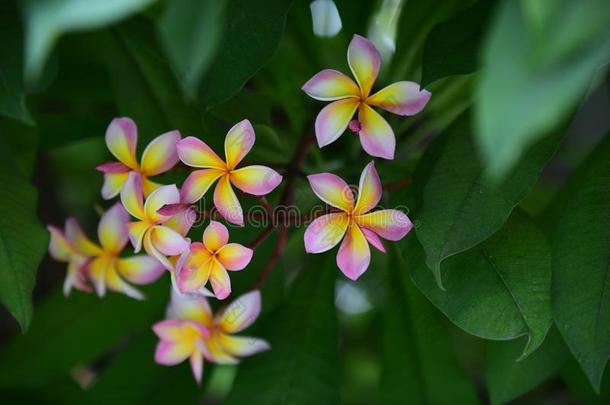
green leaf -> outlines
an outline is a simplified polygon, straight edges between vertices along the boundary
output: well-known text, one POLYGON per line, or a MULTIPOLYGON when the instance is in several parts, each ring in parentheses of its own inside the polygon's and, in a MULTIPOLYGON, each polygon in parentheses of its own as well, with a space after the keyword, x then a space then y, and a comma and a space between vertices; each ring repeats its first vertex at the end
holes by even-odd
POLYGON ((337 324, 334 305, 334 285, 336 269, 328 265, 321 265, 320 261, 332 262, 326 258, 313 257, 295 282, 286 300, 277 313, 272 314, 266 318, 264 333, 252 333, 265 337, 271 344, 271 350, 244 361, 240 367, 231 391, 225 403, 229 405, 246 403, 265 404, 339 404, 339 383, 340 373, 337 324))
POLYGON ((101 300, 93 294, 77 292, 66 298, 59 289, 38 306, 29 332, 25 335, 17 337, 1 348, 0 356, 4 360, 0 365, 0 387, 18 387, 33 388, 44 387, 56 379, 68 376, 70 371, 74 366, 92 363, 121 343, 124 338, 130 334, 144 330, 148 331, 153 322, 162 318, 169 292, 169 278, 164 278, 153 285, 142 288, 147 297, 147 301, 137 301, 122 295, 111 293, 101 300))
POLYGON ((99 28, 118 21, 135 13, 153 2, 155 0, 108 0, 91 2, 87 0, 21 0, 26 29, 25 56, 25 77, 27 82, 32 84, 37 81, 44 67, 45 62, 57 39, 65 33, 76 31, 99 28))
POLYGON ((422 203, 417 209, 415 217, 418 223, 416 230, 417 236, 426 253, 426 262, 433 271, 439 285, 442 286, 441 275, 441 266, 448 257, 471 248, 488 238, 504 224, 514 208, 524 197, 537 180, 545 164, 557 148, 563 134, 559 133, 542 141, 526 155, 511 175, 501 185, 495 186, 486 181, 471 138, 471 131, 468 119, 464 116, 444 132, 438 142, 442 142, 445 146, 433 148, 426 159, 435 161, 431 170, 426 171, 429 177, 423 190, 422 203))
POLYGON ((39 222, 36 216, 37 200, 37 191, 22 174, 14 163, 10 151, 3 140, 0 144, 1 153, 0 174, 0 209, 3 213, 0 219, 0 301, 18 322, 23 332, 27 330, 30 324, 33 312, 31 295, 36 281, 36 272, 47 248, 49 236, 39 222))
POLYGON ((443 267, 446 292, 438 289, 432 274, 424 262, 423 251, 416 238, 410 237, 405 250, 409 270, 416 285, 451 321, 469 333, 482 338, 496 340, 506 340, 528 335, 528 340, 521 357, 529 355, 542 343, 552 323, 550 304, 551 259, 550 247, 545 236, 525 214, 517 211, 511 217, 504 227, 491 238, 474 248, 448 259, 443 267))
POLYGON ((479 68, 479 49, 490 18, 496 2, 492 0, 480 0, 470 7, 454 16, 450 19, 435 26, 430 32, 424 45, 422 59, 422 75, 421 86, 424 87, 439 79, 449 76, 472 73, 479 68))
POLYGON ((228 3, 226 12, 227 20, 227 26, 213 63, 205 75, 199 90, 200 101, 207 106, 215 105, 227 100, 237 93, 252 76, 270 59, 279 43, 284 30, 286 15, 293 1, 289 0, 269 0, 263 3, 250 0, 234 0, 228 3))
POLYGON ((388 299, 384 313, 382 368, 379 403, 384 404, 427 403, 434 404, 477 403, 476 393, 470 380, 458 364, 446 328, 437 311, 415 287, 405 271, 406 266, 394 248, 390 253, 393 257, 389 269, 388 299))
POLYGON ((569 352, 556 328, 551 328, 543 344, 527 358, 519 361, 515 359, 519 357, 522 347, 522 339, 518 339, 508 342, 488 342, 487 349, 486 374, 487 387, 489 391, 491 404, 500 404, 507 403, 526 393, 556 374, 569 357, 569 352))
POLYGON ((22 67, 23 51, 22 47, 23 39, 20 22, 18 14, 10 2, 3 2, 0 6, 0 36, 5 42, 9 42, 13 45, 0 47, 0 114, 16 119, 31 125, 34 123, 25 103, 25 97, 26 93, 24 89, 22 67))
POLYGON ((583 171, 582 182, 574 184, 564 210, 558 221, 553 237, 553 273, 552 290, 553 312, 556 323, 568 346, 581 365, 595 389, 599 390, 602 375, 610 354, 610 325, 607 321, 610 317, 610 212, 608 203, 610 199, 610 138, 606 138, 604 142, 590 158, 583 171))
MULTIPOLYGON (((522 7, 523 2, 505 1, 501 6, 493 27, 487 37, 483 51, 483 73, 477 89, 478 101, 476 105, 477 142, 485 162, 486 175, 497 181, 505 177, 529 148, 538 140, 564 120, 565 116, 578 104, 591 84, 596 69, 610 59, 610 2, 603 0, 586 0, 580 1, 560 0, 554 9, 551 16, 537 17, 541 22, 530 28, 522 7)), ((532 10, 528 7, 527 12, 531 21, 532 10)))
POLYGON ((141 19, 132 19, 128 24, 124 24, 112 30, 108 39, 108 63, 115 92, 116 100, 120 113, 134 119, 139 129, 140 143, 147 141, 162 133, 176 129, 188 134, 200 134, 202 128, 200 115, 195 106, 184 102, 179 86, 169 66, 161 55, 159 48, 154 41, 154 29, 148 22, 141 19))
POLYGON ((179 80, 186 95, 190 98, 194 98, 203 73, 210 64, 217 49, 224 25, 224 16, 225 0, 175 0, 168 3, 164 13, 158 25, 161 40, 170 59, 176 76, 179 80))

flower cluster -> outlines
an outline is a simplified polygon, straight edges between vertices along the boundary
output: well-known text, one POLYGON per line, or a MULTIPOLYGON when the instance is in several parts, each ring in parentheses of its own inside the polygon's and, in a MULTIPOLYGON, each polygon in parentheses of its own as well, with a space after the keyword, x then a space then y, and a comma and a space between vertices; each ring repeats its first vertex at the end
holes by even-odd
MULTIPOLYGON (((263 196, 273 191, 282 181, 282 176, 271 168, 260 165, 239 166, 255 144, 255 132, 248 119, 237 123, 227 133, 224 144, 224 160, 201 139, 191 136, 183 139, 178 131, 168 132, 153 139, 145 148, 138 162, 136 151, 138 134, 136 125, 130 118, 115 118, 105 133, 106 146, 117 161, 102 163, 96 167, 105 176, 101 194, 104 199, 121 198, 102 215, 98 227, 98 244, 89 239, 74 218, 68 218, 64 230, 48 226, 51 237, 49 252, 54 259, 69 264, 63 292, 68 295, 72 288, 87 292, 95 290, 101 298, 108 289, 140 300, 145 296, 131 284, 147 284, 159 279, 166 270, 170 274, 172 297, 165 320, 154 325, 153 329, 160 340, 154 357, 159 364, 174 365, 189 359, 196 380, 201 381, 204 359, 219 364, 235 364, 239 358, 269 349, 269 345, 261 339, 233 336, 253 323, 260 313, 261 294, 256 290, 239 297, 214 317, 206 297, 225 299, 232 293, 229 272, 243 270, 249 265, 254 253, 253 249, 236 243, 229 243, 229 230, 221 222, 211 220, 201 235, 193 236, 191 205, 201 200, 214 183, 213 202, 218 212, 228 223, 245 226, 243 210, 233 187, 246 194, 263 196), (164 185, 149 179, 170 170, 180 161, 191 170, 180 188, 175 184, 164 185), (124 256, 122 252, 130 241, 136 255, 124 256)), ((375 106, 400 115, 412 115, 422 110, 431 95, 413 82, 398 82, 370 95, 380 68, 380 54, 368 40, 356 35, 348 48, 348 63, 357 82, 335 70, 325 70, 317 74, 302 87, 313 98, 332 101, 317 117, 315 127, 316 137, 321 147, 335 141, 348 127, 359 135, 364 150, 372 156, 394 159, 395 139, 390 125, 370 106, 375 106), (358 110, 358 120, 352 119, 358 110)), ((311 174, 308 179, 314 193, 334 210, 313 220, 304 234, 305 250, 309 253, 322 253, 341 243, 337 257, 337 266, 349 279, 356 280, 367 270, 371 260, 369 244, 381 251, 385 251, 381 238, 392 241, 400 240, 412 229, 412 223, 404 212, 391 209, 374 210, 382 197, 382 185, 373 161, 362 172, 356 197, 345 181, 331 173, 311 174)))

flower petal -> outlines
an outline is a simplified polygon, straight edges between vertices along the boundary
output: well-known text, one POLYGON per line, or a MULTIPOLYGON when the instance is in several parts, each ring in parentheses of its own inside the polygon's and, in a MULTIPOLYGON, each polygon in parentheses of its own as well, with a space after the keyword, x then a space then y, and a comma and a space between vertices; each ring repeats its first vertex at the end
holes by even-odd
POLYGON ((348 216, 343 213, 331 213, 317 218, 307 228, 304 235, 305 249, 307 253, 319 253, 327 251, 336 246, 343 237, 347 228, 349 221, 348 216))
POLYGON ((219 340, 224 350, 234 356, 241 357, 249 356, 261 352, 271 349, 269 343, 262 339, 251 337, 245 337, 231 336, 227 334, 219 334, 219 340))
POLYGON ((226 169, 226 164, 209 146, 199 139, 191 136, 189 136, 181 140, 176 144, 178 156, 183 163, 191 167, 204 168, 214 168, 223 170, 226 169))
POLYGON ((128 241, 128 233, 127 224, 129 220, 129 214, 124 208, 120 202, 117 202, 102 215, 98 227, 98 238, 104 250, 113 253, 117 254, 124 248, 128 241))
POLYGON ((421 90, 418 83, 407 81, 401 81, 390 85, 382 89, 370 97, 366 101, 367 104, 377 106, 387 111, 403 116, 411 116, 420 112, 426 105, 431 97, 431 93, 426 90, 421 90))
POLYGON ((146 232, 149 229, 150 225, 143 221, 136 221, 134 222, 130 222, 126 224, 127 229, 130 242, 134 248, 134 252, 137 253, 141 250, 142 244, 143 239, 146 232))
POLYGON ((366 104, 362 103, 359 109, 359 120, 361 125, 361 129, 359 133, 361 143, 363 148, 369 155, 386 159, 393 159, 394 157, 396 140, 392 129, 385 119, 378 113, 366 104))
POLYGON ((340 269, 346 276, 352 280, 357 280, 367 269, 370 263, 370 249, 367 241, 359 227, 353 224, 348 229, 346 236, 341 245, 337 257, 337 264, 340 269))
POLYGON ((200 353, 193 353, 190 357, 190 363, 192 372, 197 383, 197 384, 201 384, 202 377, 203 371, 203 355, 200 353))
POLYGON ((108 288, 113 291, 122 293, 128 296, 137 300, 142 300, 145 298, 142 292, 141 292, 123 280, 117 272, 115 267, 111 266, 107 272, 106 279, 106 283, 108 288))
POLYGON ((365 227, 369 229, 385 239, 393 241, 397 241, 403 238, 414 226, 406 214, 401 211, 392 209, 385 209, 354 217, 354 219, 358 225, 365 227))
POLYGON ((211 220, 209 225, 206 228, 203 233, 203 243, 207 249, 209 251, 213 253, 220 249, 222 247, 227 244, 229 237, 228 229, 224 225, 219 222, 211 220))
POLYGON ((144 196, 146 197, 152 193, 154 191, 163 185, 150 180, 149 178, 143 175, 142 176, 142 188, 144 196))
POLYGON ((162 321, 155 323, 152 328, 155 334, 162 340, 170 341, 174 342, 179 341, 182 335, 182 321, 171 319, 167 319, 162 321))
POLYGON ((206 345, 208 349, 207 355, 211 361, 217 364, 226 365, 231 364, 235 364, 240 363, 238 359, 228 353, 221 344, 220 340, 221 332, 216 332, 206 341, 206 345))
POLYGON ((220 262, 227 270, 236 271, 244 269, 251 261, 253 254, 253 250, 237 243, 228 243, 218 250, 217 254, 217 258, 220 262))
POLYGON ((355 34, 348 48, 347 58, 349 66, 361 89, 363 97, 367 97, 371 90, 379 72, 381 61, 381 56, 379 52, 369 40, 359 35, 355 34))
POLYGON ((108 148, 113 155, 122 163, 134 170, 138 170, 138 165, 136 157, 137 135, 137 127, 133 120, 124 116, 123 118, 116 118, 112 120, 105 133, 105 141, 108 148))
POLYGON ((177 142, 180 141, 181 137, 180 132, 175 130, 161 135, 152 140, 147 146, 143 152, 141 160, 141 172, 147 176, 154 176, 165 172, 173 167, 179 160, 176 147, 177 142))
POLYGON ((343 134, 356 111, 360 103, 359 99, 353 98, 348 98, 332 102, 324 107, 316 117, 315 126, 315 132, 317 141, 319 146, 323 147, 333 142, 343 134))
POLYGON ((118 195, 128 178, 129 172, 122 172, 118 173, 104 173, 104 182, 101 190, 101 194, 104 199, 111 199, 118 195))
POLYGON ((75 218, 71 217, 66 220, 65 229, 65 235, 75 251, 85 256, 97 256, 102 252, 101 248, 90 240, 83 231, 75 218))
POLYGON ((135 284, 148 284, 157 280, 165 271, 165 270, 162 264, 154 258, 146 255, 139 255, 126 258, 119 258, 116 263, 116 267, 119 273, 126 279, 135 284))
POLYGON ((378 204, 382 195, 382 185, 378 174, 375 167, 374 161, 372 161, 364 168, 359 181, 358 198, 354 210, 354 214, 356 215, 368 212, 378 204))
POLYGON ((221 177, 214 191, 214 203, 219 212, 227 221, 237 225, 244 226, 243 217, 243 212, 240 204, 230 184, 229 176, 226 175, 221 177))
POLYGON ((144 234, 143 242, 142 244, 147 254, 152 257, 159 261, 165 268, 173 274, 175 271, 174 261, 171 260, 157 248, 154 244, 152 240, 152 229, 144 234))
POLYGON ((381 252, 385 253, 386 251, 382 241, 381 240, 377 234, 370 230, 364 227, 361 227, 360 229, 368 242, 381 252))
POLYGON ((153 246, 163 254, 169 256, 175 256, 180 254, 189 248, 189 244, 183 236, 168 227, 158 225, 151 228, 151 235, 153 246))
POLYGON ((360 97, 360 90, 357 84, 350 78, 344 74, 338 71, 330 69, 325 69, 315 75, 303 85, 302 90, 308 94, 312 98, 323 101, 331 101, 351 97, 360 97))
POLYGON ((158 212, 160 208, 168 204, 180 203, 180 193, 175 184, 160 187, 151 193, 146 200, 144 207, 145 216, 149 220, 155 223, 161 223, 169 219, 169 217, 162 215, 158 212))
POLYGON ((46 227, 50 234, 49 249, 49 253, 53 259, 62 262, 68 262, 72 252, 72 247, 70 243, 67 239, 63 232, 58 228, 54 226, 50 225, 46 227))
POLYGON ((331 173, 320 173, 307 176, 312 189, 317 196, 323 201, 332 206, 340 209, 346 212, 351 212, 354 206, 354 196, 352 191, 345 181, 339 177, 331 173))
POLYGON ((161 340, 157 345, 155 353, 155 361, 156 363, 169 366, 179 364, 188 358, 193 353, 193 346, 190 342, 182 341, 174 342, 161 340))
POLYGON ((68 264, 67 273, 63 288, 64 295, 68 296, 72 287, 82 291, 89 292, 93 289, 87 284, 85 273, 87 270, 88 260, 86 257, 77 255, 72 255, 68 264))
POLYGON ((194 210, 189 207, 189 208, 181 212, 179 212, 171 216, 168 220, 164 222, 164 226, 174 230, 184 236, 187 234, 197 219, 197 214, 194 210))
POLYGON ((259 165, 251 165, 231 172, 230 177, 231 183, 244 192, 250 194, 260 196, 268 194, 276 188, 282 181, 282 176, 274 170, 268 167, 259 165))
POLYGON ((180 291, 184 293, 195 292, 206 284, 209 278, 211 269, 211 255, 202 243, 198 242, 191 244, 190 251, 182 262, 177 267, 177 284, 180 291))
POLYGON ((120 162, 113 161, 109 161, 96 166, 96 170, 105 173, 128 173, 132 169, 120 162))
POLYGON ((253 323, 259 315, 261 310, 261 295, 259 290, 255 290, 239 297, 234 301, 223 311, 218 315, 215 322, 222 331, 226 333, 236 333, 245 329, 253 323))
POLYGON ((251 149, 255 142, 255 132, 249 120, 244 119, 233 126, 228 132, 224 144, 227 167, 231 170, 235 168, 239 163, 251 149))
POLYGON ((184 203, 191 204, 200 200, 215 181, 226 172, 222 170, 216 169, 202 169, 200 170, 196 170, 191 172, 184 182, 180 191, 181 201, 184 203))
POLYGON ((144 208, 142 186, 142 179, 140 174, 136 172, 130 172, 126 181, 120 192, 121 201, 126 210, 134 217, 140 220, 144 220, 145 217, 144 208))
POLYGON ((181 294, 172 288, 170 305, 168 306, 167 317, 172 319, 193 321, 208 327, 212 325, 212 311, 206 298, 200 295, 190 294, 181 294))
POLYGON ((99 297, 104 297, 106 292, 106 285, 107 275, 109 271, 111 264, 110 260, 106 257, 100 256, 91 261, 88 265, 89 275, 95 288, 96 292, 99 297))
POLYGON ((210 263, 210 277, 209 277, 212 288, 217 299, 222 300, 229 296, 231 292, 231 285, 230 278, 227 271, 219 261, 213 258, 210 263))

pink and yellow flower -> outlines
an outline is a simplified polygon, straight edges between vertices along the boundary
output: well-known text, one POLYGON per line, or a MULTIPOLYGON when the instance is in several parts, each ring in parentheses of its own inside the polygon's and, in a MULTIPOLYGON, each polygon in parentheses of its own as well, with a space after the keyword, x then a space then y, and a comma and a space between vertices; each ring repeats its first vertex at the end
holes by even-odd
POLYGON ((337 257, 337 264, 341 271, 350 279, 356 280, 366 271, 370 263, 370 254, 369 243, 379 250, 386 252, 380 237, 392 241, 397 241, 401 239, 411 230, 413 225, 407 215, 399 210, 389 209, 383 209, 370 212, 379 203, 382 193, 382 184, 372 161, 364 169, 360 177, 357 201, 347 183, 339 177, 330 173, 323 173, 307 176, 313 191, 319 198, 337 210, 314 220, 307 228, 304 236, 305 248, 308 253, 320 253, 330 250, 343 239, 337 257))
POLYGON ((176 256, 180 255, 189 248, 189 243, 185 237, 192 224, 189 220, 188 211, 180 212, 174 215, 164 215, 158 211, 166 205, 178 204, 180 200, 180 194, 176 185, 168 185, 159 187, 148 196, 144 202, 140 173, 131 172, 120 194, 124 208, 138 221, 129 222, 127 226, 129 238, 137 254, 143 246, 149 256, 154 257, 170 271, 174 271, 174 266, 167 256, 176 256))
POLYGON ((74 219, 68 219, 66 226, 66 233, 62 234, 56 229, 50 228, 52 235, 50 249, 52 256, 59 259, 69 258, 69 268, 64 291, 70 291, 66 284, 88 291, 84 278, 88 277, 92 282, 98 295, 102 298, 108 289, 125 294, 136 299, 144 299, 143 294, 126 281, 136 284, 148 284, 158 279, 164 271, 163 266, 155 259, 145 255, 141 255, 130 257, 120 257, 121 253, 128 241, 128 237, 126 225, 129 219, 129 215, 120 203, 116 203, 102 215, 98 228, 98 238, 100 243, 96 244, 88 238, 74 219), (74 264, 80 264, 74 272, 74 264))
POLYGON ((73 241, 68 238, 68 235, 74 236, 80 232, 80 227, 75 218, 67 218, 65 225, 65 232, 55 226, 49 225, 47 228, 51 234, 49 246, 49 253, 56 261, 68 263, 66 278, 64 282, 63 289, 64 295, 68 296, 72 288, 87 292, 92 291, 91 287, 87 284, 86 275, 86 264, 88 260, 88 255, 84 252, 79 251, 73 241))
POLYGON ((200 200, 214 182, 218 181, 214 193, 214 204, 222 216, 229 222, 243 226, 243 211, 231 184, 246 193, 258 196, 267 195, 281 183, 282 176, 272 169, 262 165, 252 165, 237 169, 238 165, 252 148, 255 142, 255 134, 251 123, 246 119, 233 126, 229 131, 225 139, 224 146, 226 161, 222 160, 211 148, 198 138, 188 137, 178 142, 177 147, 179 158, 186 165, 200 169, 192 172, 185 181, 181 190, 182 203, 190 204, 200 200))
POLYGON ((171 366, 189 359, 194 376, 197 382, 201 382, 204 360, 219 364, 235 364, 239 362, 239 358, 255 354, 270 349, 269 344, 263 339, 232 335, 245 329, 253 323, 259 315, 261 307, 261 297, 259 291, 254 291, 241 296, 228 306, 225 310, 214 316, 206 298, 200 295, 182 294, 172 291, 172 297, 168 310, 167 319, 157 323, 153 326, 153 330, 160 340, 156 348, 155 361, 159 364, 171 366))
POLYGON ((110 151, 118 160, 97 165, 97 170, 104 173, 104 184, 101 191, 103 199, 110 199, 119 194, 125 183, 130 172, 139 173, 142 179, 144 195, 148 195, 160 185, 148 179, 149 177, 161 174, 169 170, 179 161, 176 149, 176 144, 181 138, 179 131, 171 131, 161 135, 152 140, 143 151, 140 164, 136 157, 137 137, 137 127, 133 120, 125 118, 115 118, 108 127, 105 136, 106 145, 110 151))
POLYGON ((358 133, 363 148, 369 155, 393 160, 395 151, 395 137, 392 129, 383 117, 371 107, 376 107, 403 116, 415 115, 424 108, 431 96, 430 92, 421 89, 417 83, 406 81, 395 82, 370 96, 371 90, 380 70, 381 60, 380 53, 370 41, 360 35, 354 35, 347 52, 348 63, 356 82, 339 71, 329 69, 323 70, 312 77, 302 88, 311 98, 323 101, 334 101, 321 110, 315 121, 315 131, 319 146, 323 147, 333 142, 341 136, 348 126, 353 132, 358 133), (352 122, 352 118, 358 111, 358 119, 352 122))
POLYGON ((229 236, 228 229, 222 224, 212 220, 203 233, 203 242, 191 243, 189 251, 185 253, 176 266, 177 280, 177 285, 181 293, 191 293, 201 290, 209 280, 212 286, 216 298, 223 300, 231 293, 231 282, 227 271, 238 271, 244 269, 249 263, 253 254, 253 250, 237 243, 228 243, 229 236))

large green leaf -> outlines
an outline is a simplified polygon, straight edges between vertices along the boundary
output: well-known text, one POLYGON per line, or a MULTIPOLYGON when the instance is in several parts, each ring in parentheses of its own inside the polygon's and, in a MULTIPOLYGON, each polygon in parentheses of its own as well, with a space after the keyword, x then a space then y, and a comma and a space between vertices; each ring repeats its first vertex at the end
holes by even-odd
POLYGON ((44 67, 45 62, 55 43, 60 36, 67 32, 98 28, 118 21, 140 10, 155 0, 108 0, 91 2, 87 0, 21 0, 26 28, 25 57, 25 75, 28 82, 32 83, 38 79, 44 67))
POLYGON ((435 26, 430 32, 424 45, 422 59, 422 78, 421 82, 422 88, 439 79, 449 76, 472 73, 479 68, 479 48, 496 2, 492 0, 479 0, 472 6, 462 11, 451 18, 435 26))
POLYGON ((388 299, 384 313, 382 370, 379 403, 384 404, 453 404, 458 403, 471 404, 478 403, 473 385, 459 365, 452 349, 445 325, 440 317, 438 312, 414 286, 407 275, 405 263, 394 248, 391 253, 394 257, 389 266, 388 299))
POLYGON ((554 375, 569 357, 569 352, 556 328, 552 328, 541 347, 524 360, 516 361, 522 349, 522 339, 518 339, 508 342, 488 342, 487 348, 486 377, 487 384, 492 405, 506 403, 528 392, 554 375))
POLYGON ((38 306, 29 333, 15 338, 3 347, 0 354, 3 361, 0 365, 0 388, 34 388, 43 387, 55 379, 67 377, 72 367, 90 364, 97 360, 123 341, 130 334, 149 329, 153 322, 161 318, 168 298, 169 282, 168 276, 163 278, 153 285, 143 288, 148 298, 146 301, 137 301, 122 295, 111 293, 101 300, 93 294, 75 292, 66 299, 59 290, 38 306))
POLYGON ((176 129, 186 134, 201 134, 201 118, 196 108, 184 102, 179 86, 169 66, 162 57, 154 38, 154 28, 146 21, 139 19, 132 19, 129 23, 113 29, 109 35, 108 44, 108 63, 114 87, 119 112, 134 119, 138 125, 140 137, 144 140, 149 140, 162 133, 176 129))
POLYGON ((602 375, 610 354, 610 261, 610 177, 610 138, 607 138, 590 159, 582 174, 582 182, 574 184, 562 215, 559 219, 553 237, 553 277, 552 288, 553 314, 558 327, 570 349, 583 368, 595 389, 599 390, 602 375))
POLYGON ((452 322, 473 335, 492 340, 506 340, 528 335, 528 340, 521 357, 529 355, 542 343, 552 323, 550 304, 551 258, 550 247, 545 236, 525 214, 517 211, 511 217, 504 227, 491 238, 474 248, 448 259, 443 267, 446 292, 437 288, 433 275, 425 264, 423 251, 416 238, 409 237, 405 251, 409 270, 416 285, 452 322))
POLYGON ((424 187, 421 205, 416 208, 417 236, 426 253, 426 262, 433 271, 439 285, 442 286, 441 275, 441 263, 449 257, 473 247, 488 238, 503 225, 516 205, 522 200, 537 180, 542 169, 557 147, 560 140, 559 133, 541 142, 526 155, 511 175, 501 185, 495 186, 485 180, 482 166, 477 158, 476 149, 471 138, 472 133, 467 117, 462 117, 443 133, 437 142, 443 142, 443 146, 433 148, 425 159, 434 161, 432 169, 425 172, 429 176, 424 187))
POLYGON ((334 282, 337 270, 331 266, 321 264, 335 262, 323 257, 313 257, 295 282, 290 293, 278 312, 267 317, 263 333, 253 333, 265 337, 271 344, 271 349, 267 352, 247 360, 241 365, 226 403, 231 404, 251 403, 256 404, 339 404, 339 368, 338 335, 334 303, 334 282))
POLYGON ((610 2, 603 0, 584 0, 580 1, 560 0, 547 15, 540 16, 530 7, 522 9, 523 2, 505 1, 500 8, 492 30, 488 34, 483 51, 483 72, 477 91, 479 100, 476 106, 477 142, 485 162, 486 174, 497 181, 504 178, 524 154, 537 140, 564 120, 564 116, 574 108, 590 86, 595 70, 610 58, 610 2))
POLYGON ((37 198, 37 191, 21 173, 14 162, 6 144, 3 140, 0 144, 0 209, 3 213, 0 219, 0 301, 19 323, 22 331, 26 331, 29 327, 33 311, 31 295, 35 284, 37 269, 46 251, 49 237, 47 233, 36 218, 37 198))
POLYGON ((202 103, 207 106, 218 104, 230 98, 242 88, 247 80, 255 74, 272 56, 283 34, 286 15, 291 5, 294 0, 270 0, 263 2, 248 0, 234 0, 228 3, 226 10, 227 25, 213 63, 203 78, 200 88, 199 95, 202 103))
POLYGON ((193 98, 197 93, 197 89, 202 75, 210 64, 217 49, 224 25, 224 11, 226 0, 175 0, 168 3, 158 26, 161 39, 172 64, 174 71, 182 86, 183 90, 188 97, 193 98))
POLYGON ((23 37, 18 14, 10 2, 3 2, 0 6, 0 36, 6 42, 11 43, 11 46, 6 46, 0 47, 0 114, 20 120, 25 123, 32 124, 33 120, 29 112, 25 103, 25 90, 23 80, 22 56, 23 52, 22 47, 23 37))

